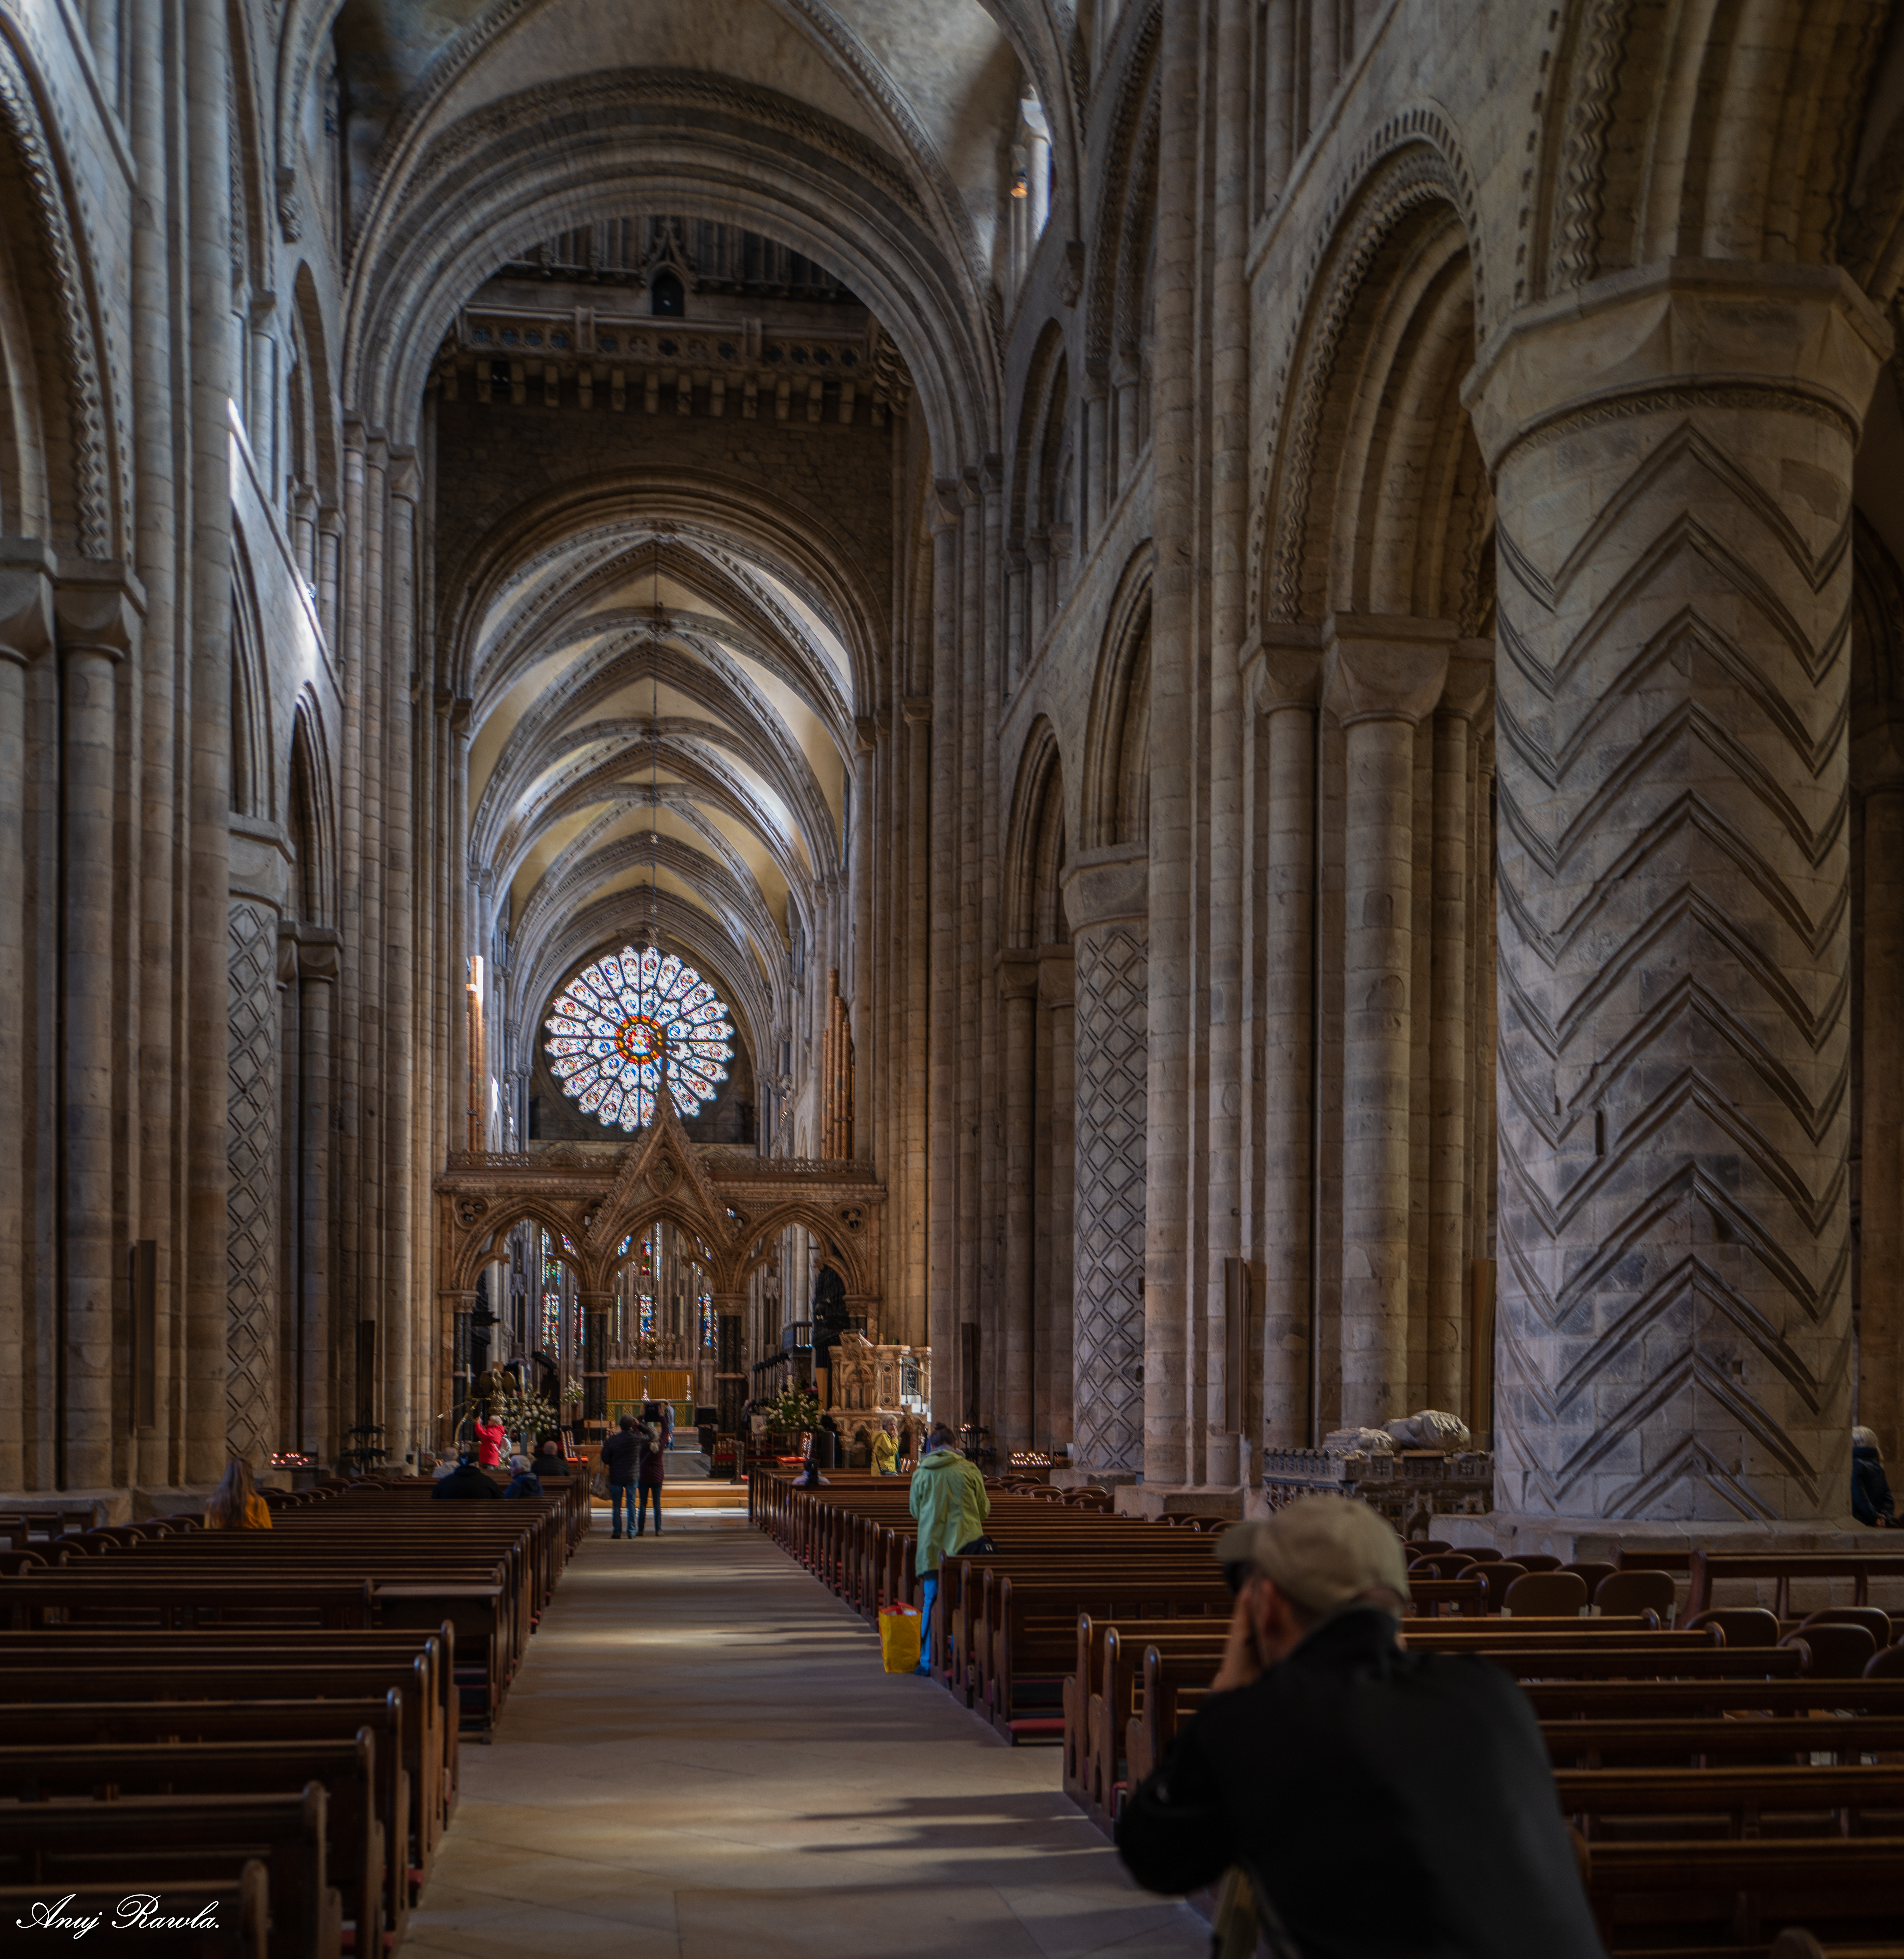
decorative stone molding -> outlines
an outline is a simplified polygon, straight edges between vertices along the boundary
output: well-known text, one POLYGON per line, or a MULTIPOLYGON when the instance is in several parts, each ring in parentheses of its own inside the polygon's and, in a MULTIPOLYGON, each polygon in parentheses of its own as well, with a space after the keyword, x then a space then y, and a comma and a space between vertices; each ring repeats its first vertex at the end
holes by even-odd
POLYGON ((1458 629, 1449 621, 1338 614, 1330 622, 1323 683, 1324 703, 1346 727, 1366 722, 1395 721, 1416 725, 1433 711, 1442 697, 1452 647, 1458 637, 1458 629))
POLYGON ((232 1449, 258 1468, 280 1446, 278 1376, 281 1076, 282 1068, 278 976, 278 915, 271 906, 239 897, 229 906, 228 983, 227 1436, 232 1449))

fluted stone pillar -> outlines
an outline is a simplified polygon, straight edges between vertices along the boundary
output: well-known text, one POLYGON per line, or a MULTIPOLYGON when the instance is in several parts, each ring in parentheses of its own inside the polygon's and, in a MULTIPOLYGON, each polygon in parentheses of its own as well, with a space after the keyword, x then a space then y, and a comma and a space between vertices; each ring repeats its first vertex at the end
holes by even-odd
POLYGON ((1887 1463, 1904 1443, 1904 748, 1896 723, 1861 740, 1854 767, 1869 779, 1863 803, 1861 1165, 1858 1419, 1876 1430, 1887 1463))
POLYGON ((1074 1465, 1087 1474, 1133 1474, 1144 1467, 1144 1276, 1147 1040, 1147 857, 1141 846, 1122 846, 1083 854, 1065 881, 1065 913, 1071 925, 1074 961, 1074 1068, 1076 1084, 1073 1322, 1074 1465))
POLYGON ((1319 1357, 1311 1351, 1312 1105, 1313 963, 1315 948, 1315 745, 1320 662, 1313 646, 1267 646, 1247 676, 1250 697, 1260 717, 1261 735, 1253 750, 1268 777, 1252 799, 1264 808, 1260 1005, 1257 1010, 1264 1053, 1263 1126, 1261 1141, 1263 1217, 1259 1254, 1265 1263, 1262 1445, 1271 1449, 1304 1446, 1311 1441, 1313 1372, 1319 1357))
POLYGON ((109 1485, 115 1481, 113 1292, 122 1254, 114 1181, 116 1130, 114 883, 100 869, 113 863, 117 789, 117 669, 138 643, 138 582, 117 564, 67 565, 54 601, 61 675, 62 958, 62 1049, 59 1089, 64 1145, 57 1168, 55 1228, 64 1240, 62 1486, 75 1490, 109 1485))
POLYGON ((52 642, 52 559, 43 546, 21 539, 0 550, 0 1137, 5 1138, 5 1160, 0 1163, 0 1491, 24 1488, 26 1373, 24 1346, 26 1335, 24 1230, 30 1163, 23 1141, 21 1115, 33 1100, 26 1072, 22 1009, 26 992, 26 729, 25 668, 44 654, 52 642))
POLYGON ((1341 1342, 1341 1415, 1344 1424, 1378 1425, 1407 1411, 1411 1166, 1411 1091, 1413 1015, 1426 1005, 1412 999, 1415 729, 1439 699, 1455 630, 1443 621, 1343 618, 1335 620, 1325 672, 1325 698, 1344 729, 1346 792, 1344 997, 1341 1342))
POLYGON ((1674 262, 1531 310, 1485 353, 1468 386, 1484 454, 1496 475, 1499 517, 1499 1147, 1497 1505, 1512 1515, 1697 1525, 1826 1524, 1847 1514, 1851 1384, 1848 1294, 1846 742, 1852 463, 1865 402, 1891 336, 1862 294, 1836 269, 1674 262))

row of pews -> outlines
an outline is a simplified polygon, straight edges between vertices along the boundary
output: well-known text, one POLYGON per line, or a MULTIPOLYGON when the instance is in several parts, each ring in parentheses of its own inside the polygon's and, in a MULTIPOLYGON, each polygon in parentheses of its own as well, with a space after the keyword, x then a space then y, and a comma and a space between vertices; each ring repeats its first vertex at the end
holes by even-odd
MULTIPOLYGON (((1507 1559, 1436 1542, 1414 1546, 1409 1646, 1482 1654, 1521 1681, 1547 1737, 1563 1809, 1575 1825, 1591 1901, 1610 1951, 1766 1956, 1782 1929, 1807 1927, 1832 1959, 1904 1959, 1904 1552, 1754 1554, 1634 1550, 1603 1563, 1566 1567, 1552 1557, 1507 1559)), ((1103 1494, 998 1485, 987 1527, 997 1552, 948 1561, 941 1574, 932 1631, 935 1675, 954 1697, 1010 1742, 1059 1745, 1064 1791, 1108 1834, 1125 1792, 1147 1775, 1204 1697, 1221 1656, 1232 1600, 1211 1551, 1215 1519, 1144 1520, 1113 1514, 1103 1494)), ((756 1478, 749 1497, 752 1519, 861 1614, 916 1600, 907 1481, 839 1473, 817 1490, 774 1475, 756 1478)))
POLYGON ((0 1927, 70 1930, 49 1919, 139 1929, 141 1951, 173 1959, 333 1959, 394 1951, 455 1807, 462 1742, 488 1739, 538 1621, 589 1517, 586 1482, 579 1478, 540 1498, 503 1503, 431 1503, 429 1482, 373 1479, 268 1495, 271 1530, 209 1532, 191 1515, 40 1536, 0 1516, 11 1548, 0 1554, 0 1927))

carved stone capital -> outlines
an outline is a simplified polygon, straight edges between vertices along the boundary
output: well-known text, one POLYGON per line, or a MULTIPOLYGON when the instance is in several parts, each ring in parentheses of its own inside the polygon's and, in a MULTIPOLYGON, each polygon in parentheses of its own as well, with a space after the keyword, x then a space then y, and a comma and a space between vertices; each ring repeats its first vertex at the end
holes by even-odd
POLYGON ((1147 843, 1120 844, 1081 852, 1066 872, 1062 884, 1066 916, 1075 940, 1090 932, 1115 923, 1134 923, 1148 929, 1149 849, 1147 843))
POLYGON ((1838 267, 1677 259, 1610 276, 1517 313, 1490 338, 1461 389, 1483 454, 1493 470, 1521 443, 1553 434, 1582 415, 1599 420, 1678 405, 1692 408, 1750 405, 1753 397, 1839 419, 1855 441, 1880 368, 1892 352, 1893 335, 1877 306, 1838 267))
POLYGON ((60 652, 66 656, 86 652, 104 657, 116 663, 129 657, 138 645, 145 598, 143 586, 129 567, 116 562, 66 559, 62 560, 54 602, 56 632, 60 652))
POLYGON ((1449 655, 1445 678, 1437 711, 1472 721, 1481 719, 1491 708, 1493 697, 1495 647, 1492 640, 1467 639, 1457 641, 1449 655))
POLYGON ((1320 627, 1312 622, 1271 623, 1246 643, 1239 662, 1246 696, 1255 712, 1270 715, 1287 709, 1312 710, 1319 697, 1322 668, 1320 627))
POLYGON ((1883 719, 1864 722, 1856 728, 1851 742, 1850 775, 1852 789, 1864 795, 1904 792, 1904 706, 1893 705, 1882 711, 1883 719))
POLYGON ((1376 720, 1401 721, 1415 725, 1434 710, 1441 698, 1458 630, 1451 621, 1337 614, 1328 624, 1324 671, 1324 702, 1345 726, 1376 720))
POLYGON ((1032 949, 1002 948, 995 957, 1001 1000, 1035 999, 1039 991, 1039 953, 1032 949))
POLYGON ((855 723, 856 750, 860 754, 871 754, 875 751, 879 730, 878 722, 871 716, 858 716, 855 723))
POLYGON ((0 539, 0 659, 24 665, 38 658, 53 643, 53 578, 56 562, 46 547, 31 539, 0 539))
POLYGON ((911 725, 929 725, 933 719, 933 702, 931 695, 908 695, 902 701, 902 713, 905 720, 911 725))
POLYGON ((955 479, 936 479, 927 511, 928 527, 935 535, 956 529, 962 520, 961 484, 955 479))

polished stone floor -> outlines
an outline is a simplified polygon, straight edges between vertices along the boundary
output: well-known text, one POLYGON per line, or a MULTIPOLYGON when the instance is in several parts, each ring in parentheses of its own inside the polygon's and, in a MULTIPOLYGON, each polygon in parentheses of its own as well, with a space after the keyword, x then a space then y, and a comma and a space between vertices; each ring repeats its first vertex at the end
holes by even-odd
POLYGON ((493 1746, 465 1746, 463 1798, 413 1922, 405 1952, 499 1959, 569 1954, 585 1959, 815 1959, 892 1953, 912 1959, 1202 1959, 1208 1932, 1187 1906, 1144 1894, 1125 1878, 1112 1851, 1059 1792, 1057 1750, 1006 1748, 928 1681, 882 1673, 875 1635, 760 1535, 731 1519, 709 1518, 660 1538, 615 1542, 598 1526, 571 1564, 512 1691, 493 1746))

